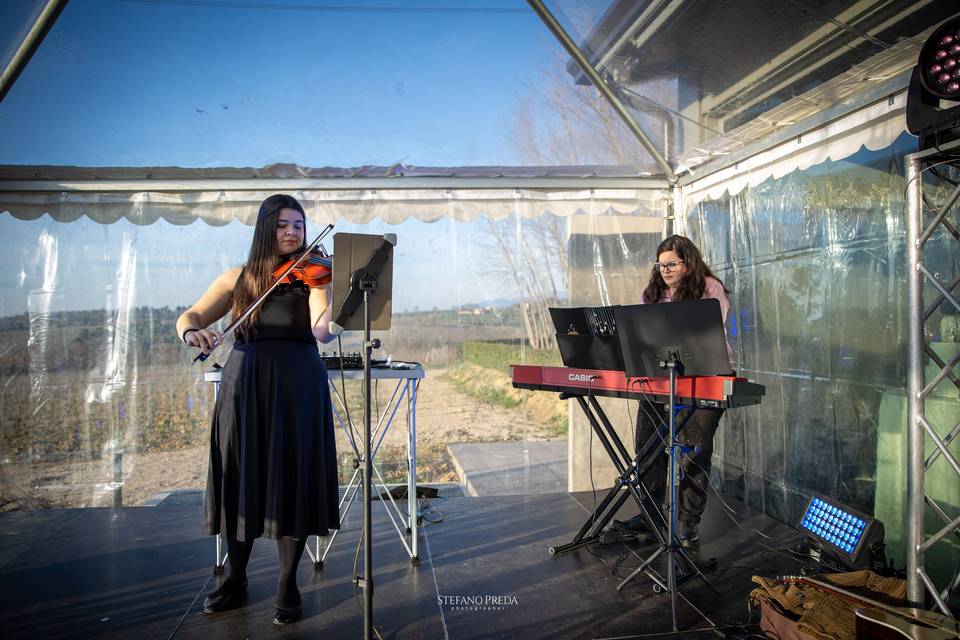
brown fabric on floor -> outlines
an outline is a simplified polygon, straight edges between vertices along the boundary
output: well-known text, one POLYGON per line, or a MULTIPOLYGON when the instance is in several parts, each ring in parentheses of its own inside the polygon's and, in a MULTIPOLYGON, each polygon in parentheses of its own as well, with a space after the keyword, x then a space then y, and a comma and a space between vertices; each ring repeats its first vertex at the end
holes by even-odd
MULTIPOLYGON (((788 579, 777 579, 753 576, 752 581, 759 585, 750 595, 750 602, 756 605, 767 599, 774 601, 784 612, 788 612, 797 618, 797 630, 818 640, 854 640, 856 636, 855 609, 863 604, 842 596, 827 592, 820 588, 804 584, 797 584, 788 579)), ((813 578, 820 582, 833 584, 840 588, 866 598, 892 606, 903 606, 906 595, 906 581, 898 579, 879 576, 867 570, 853 572, 823 575, 813 578)))
POLYGON ((799 631, 797 624, 797 616, 789 612, 783 610, 777 602, 764 595, 759 595, 755 598, 760 604, 760 630, 769 638, 773 638, 777 640, 811 640, 810 636, 799 631))

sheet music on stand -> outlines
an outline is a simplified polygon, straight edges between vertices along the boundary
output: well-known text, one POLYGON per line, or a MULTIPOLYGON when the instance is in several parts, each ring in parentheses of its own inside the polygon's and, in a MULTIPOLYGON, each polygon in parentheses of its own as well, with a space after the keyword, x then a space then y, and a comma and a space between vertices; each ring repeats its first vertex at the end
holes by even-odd
POLYGON ((590 307, 585 308, 585 313, 591 334, 598 336, 614 336, 617 334, 614 307, 608 306, 590 307))

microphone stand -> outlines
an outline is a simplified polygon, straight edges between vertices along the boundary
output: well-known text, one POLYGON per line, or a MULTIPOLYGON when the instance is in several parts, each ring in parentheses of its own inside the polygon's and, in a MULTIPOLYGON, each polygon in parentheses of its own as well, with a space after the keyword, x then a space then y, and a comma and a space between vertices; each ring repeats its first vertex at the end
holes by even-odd
MULTIPOLYGON (((296 267, 300 265, 313 250, 333 228, 334 224, 328 224, 308 246, 301 256, 294 261, 272 285, 252 302, 242 314, 237 318, 223 331, 222 336, 225 337, 234 331, 269 295, 296 267)), ((208 358, 211 352, 205 354, 201 351, 193 360, 191 364, 204 361, 208 358)))

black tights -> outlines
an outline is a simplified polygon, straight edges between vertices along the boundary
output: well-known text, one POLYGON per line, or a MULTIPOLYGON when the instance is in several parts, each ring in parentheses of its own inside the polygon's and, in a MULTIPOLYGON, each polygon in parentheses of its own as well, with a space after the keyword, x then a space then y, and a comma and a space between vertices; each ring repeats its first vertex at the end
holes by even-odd
POLYGON ((305 539, 298 539, 286 537, 277 540, 280 570, 278 580, 276 606, 282 608, 294 608, 300 606, 301 601, 296 582, 297 574, 297 569, 305 547, 305 539))
MULTIPOLYGON (((301 601, 296 582, 297 568, 305 547, 305 540, 286 537, 277 540, 280 567, 277 589, 276 606, 283 608, 293 608, 301 605, 301 601)), ((253 540, 239 541, 233 537, 227 537, 229 566, 228 575, 222 584, 210 595, 217 595, 240 588, 246 581, 246 569, 253 546, 253 540)))
POLYGON ((234 537, 228 537, 227 542, 229 567, 227 576, 218 588, 209 595, 217 596, 243 588, 246 583, 246 569, 253 546, 253 540, 239 541, 234 537))

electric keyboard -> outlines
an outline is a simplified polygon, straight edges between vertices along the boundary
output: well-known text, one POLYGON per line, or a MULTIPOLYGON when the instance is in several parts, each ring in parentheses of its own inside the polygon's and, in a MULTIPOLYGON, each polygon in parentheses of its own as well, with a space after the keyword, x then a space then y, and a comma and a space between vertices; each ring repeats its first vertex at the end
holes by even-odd
MULTIPOLYGON (((512 365, 509 369, 514 388, 550 391, 573 396, 585 396, 589 395, 624 398, 669 403, 669 378, 627 378, 622 371, 595 370, 533 365, 512 365)), ((676 403, 702 408, 730 408, 757 405, 765 393, 765 387, 736 376, 679 376, 676 380, 676 403)))
MULTIPOLYGON (((328 370, 363 370, 363 356, 361 352, 346 353, 340 354, 336 352, 329 354, 325 352, 321 352, 321 359, 328 370)), ((371 358, 371 367, 381 367, 386 365, 387 361, 381 358, 371 358)))

